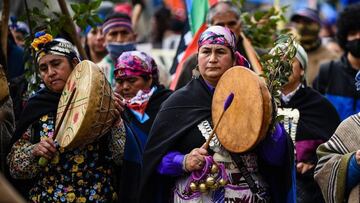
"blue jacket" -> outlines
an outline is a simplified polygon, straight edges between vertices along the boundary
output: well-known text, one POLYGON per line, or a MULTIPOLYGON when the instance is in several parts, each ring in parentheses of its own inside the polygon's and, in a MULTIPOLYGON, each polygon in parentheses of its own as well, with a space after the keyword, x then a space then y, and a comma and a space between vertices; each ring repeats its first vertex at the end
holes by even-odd
POLYGON ((356 91, 355 80, 355 76, 357 72, 350 64, 345 54, 338 60, 329 62, 321 65, 319 74, 315 80, 314 79, 313 87, 321 93, 333 104, 337 111, 341 120, 343 120, 352 115, 360 112, 360 92, 356 91))

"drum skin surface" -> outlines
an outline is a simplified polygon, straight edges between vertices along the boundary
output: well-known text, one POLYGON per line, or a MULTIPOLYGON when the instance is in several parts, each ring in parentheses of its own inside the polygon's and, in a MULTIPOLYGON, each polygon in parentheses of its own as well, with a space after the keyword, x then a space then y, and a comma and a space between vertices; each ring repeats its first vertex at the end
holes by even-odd
POLYGON ((271 97, 264 80, 247 68, 239 66, 235 66, 225 72, 220 79, 216 87, 212 102, 212 118, 215 127, 223 110, 225 100, 231 92, 235 95, 231 105, 226 111, 216 131, 216 134, 222 146, 226 149, 232 152, 239 153, 245 152, 250 150, 264 138, 266 134, 271 121, 272 110, 271 97))
POLYGON ((59 126, 59 121, 64 111, 66 105, 75 86, 77 88, 73 99, 65 116, 57 137, 56 138, 61 147, 72 149, 72 148, 84 146, 99 138, 107 132, 113 124, 115 120, 113 94, 111 87, 103 73, 92 61, 84 60, 77 65, 72 72, 69 77, 63 91, 58 105, 56 122, 56 126, 59 126))

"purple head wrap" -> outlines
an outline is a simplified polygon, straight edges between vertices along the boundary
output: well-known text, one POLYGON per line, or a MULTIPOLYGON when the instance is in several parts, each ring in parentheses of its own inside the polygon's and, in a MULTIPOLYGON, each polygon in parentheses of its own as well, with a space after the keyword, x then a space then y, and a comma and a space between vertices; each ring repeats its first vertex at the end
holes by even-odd
POLYGON ((236 38, 233 32, 229 29, 225 27, 221 26, 211 26, 202 33, 199 39, 198 44, 198 48, 199 50, 201 46, 209 44, 213 44, 222 45, 227 47, 234 53, 236 61, 236 65, 244 66, 249 68, 250 64, 245 57, 241 55, 237 50, 236 52, 236 38))
POLYGON ((154 80, 158 80, 158 69, 156 64, 153 58, 143 52, 137 51, 127 51, 129 52, 124 52, 118 57, 116 67, 114 71, 114 74, 116 79, 120 79, 133 76, 147 76, 152 75, 152 76, 154 80))

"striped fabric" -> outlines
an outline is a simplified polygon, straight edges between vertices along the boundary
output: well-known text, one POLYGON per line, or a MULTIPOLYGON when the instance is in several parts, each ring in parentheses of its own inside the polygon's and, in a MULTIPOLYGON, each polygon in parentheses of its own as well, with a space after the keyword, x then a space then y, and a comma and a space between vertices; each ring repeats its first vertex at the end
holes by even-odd
MULTIPOLYGON (((360 149, 360 114, 355 114, 342 122, 337 129, 329 141, 319 146, 317 153, 319 160, 315 170, 314 176, 322 191, 325 201, 329 203, 338 203, 346 201, 349 198, 345 196, 346 182, 346 177, 348 165, 351 156, 355 151, 360 149)), ((352 193, 358 195, 360 193, 352 193)))

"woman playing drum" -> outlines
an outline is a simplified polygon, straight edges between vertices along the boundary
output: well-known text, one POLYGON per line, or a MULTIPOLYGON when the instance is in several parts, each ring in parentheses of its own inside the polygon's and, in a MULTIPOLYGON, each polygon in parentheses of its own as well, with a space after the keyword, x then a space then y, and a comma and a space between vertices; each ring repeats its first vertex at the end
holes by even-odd
MULTIPOLYGON (((32 45, 36 52, 35 58, 38 66, 40 75, 45 85, 45 87, 37 92, 34 96, 30 98, 23 112, 15 133, 13 146, 8 156, 8 161, 11 174, 13 178, 20 179, 31 179, 29 190, 25 198, 33 202, 110 202, 116 199, 117 196, 112 183, 112 161, 116 161, 112 157, 121 157, 116 154, 123 152, 120 142, 124 139, 124 129, 121 121, 114 132, 118 132, 113 134, 109 132, 99 139, 90 143, 84 147, 78 147, 71 149, 58 148, 52 137, 54 133, 56 113, 61 94, 70 75, 75 67, 79 62, 79 58, 72 44, 64 39, 53 39, 51 35, 41 32, 37 33, 32 45), (40 156, 49 160, 45 166, 41 166, 38 161, 40 156)), ((119 118, 120 103, 117 103, 118 110, 116 110, 117 117, 119 118)), ((21 185, 21 187, 26 187, 26 185, 21 185)))
POLYGON ((246 66, 241 68, 249 67, 247 60, 235 51, 235 36, 229 29, 219 26, 212 26, 203 32, 198 42, 198 60, 200 76, 192 80, 189 84, 175 92, 164 103, 155 120, 144 152, 142 178, 140 188, 141 202, 284 202, 294 202, 292 177, 291 171, 293 164, 290 148, 288 144, 289 140, 282 126, 276 125, 274 133, 266 137, 261 143, 251 150, 241 154, 231 153, 219 144, 215 137, 208 151, 201 147, 212 130, 211 108, 213 93, 221 76, 230 68, 235 65, 246 66), (219 175, 222 179, 206 179, 206 185, 195 185, 187 180, 201 179, 200 173, 207 167, 212 164, 211 173, 219 175), (231 157, 242 160, 241 170, 231 157))

